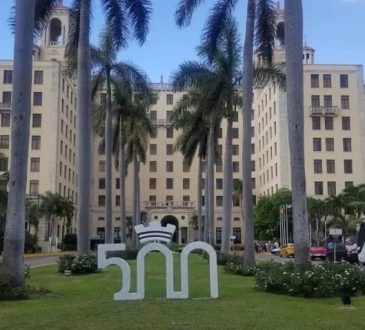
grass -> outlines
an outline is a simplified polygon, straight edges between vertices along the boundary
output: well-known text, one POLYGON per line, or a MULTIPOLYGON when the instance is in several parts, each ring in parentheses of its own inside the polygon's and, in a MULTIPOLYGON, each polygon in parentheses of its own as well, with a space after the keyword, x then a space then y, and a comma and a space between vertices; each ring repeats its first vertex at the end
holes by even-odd
MULTIPOLYGON (((264 293, 255 289, 253 279, 224 273, 223 269, 219 267, 219 290, 220 298, 215 300, 196 298, 209 296, 209 285, 207 261, 196 255, 190 256, 190 296, 189 300, 166 300, 165 295, 165 284, 164 277, 165 269, 163 257, 159 254, 149 254, 146 263, 146 298, 142 301, 113 301, 113 294, 120 289, 121 281, 120 273, 116 267, 110 267, 101 273, 83 276, 65 276, 56 272, 56 265, 32 269, 30 283, 34 287, 45 287, 51 290, 49 294, 24 301, 0 302, 0 329, 28 329, 109 329, 258 329, 262 330, 289 329, 339 329, 354 330, 362 329, 364 325, 365 297, 353 298, 353 308, 341 308, 340 298, 328 299, 313 299, 297 298, 264 293)), ((134 270, 135 263, 131 263, 134 270)), ((135 279, 135 272, 131 277, 135 279)), ((176 269, 175 274, 180 272, 176 269)))

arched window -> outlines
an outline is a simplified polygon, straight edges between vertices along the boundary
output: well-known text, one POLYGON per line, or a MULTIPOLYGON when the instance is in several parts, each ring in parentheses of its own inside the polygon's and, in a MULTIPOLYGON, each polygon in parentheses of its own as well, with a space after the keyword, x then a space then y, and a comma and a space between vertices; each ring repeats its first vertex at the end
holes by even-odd
POLYGON ((279 43, 279 46, 282 47, 285 45, 285 33, 284 22, 280 22, 277 26, 277 29, 276 36, 279 43))

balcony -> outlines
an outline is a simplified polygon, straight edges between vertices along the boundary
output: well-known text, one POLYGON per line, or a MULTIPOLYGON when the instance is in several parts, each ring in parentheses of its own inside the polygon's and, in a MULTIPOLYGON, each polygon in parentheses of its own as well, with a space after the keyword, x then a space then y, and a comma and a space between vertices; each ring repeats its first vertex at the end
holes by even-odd
POLYGON ((10 102, 0 102, 0 111, 10 111, 12 106, 10 102))
POLYGON ((173 123, 171 119, 151 119, 151 124, 154 126, 171 126, 172 124, 173 123))
POLYGON ((158 209, 165 210, 173 210, 178 209, 189 210, 193 210, 195 207, 195 202, 189 201, 145 201, 144 204, 146 210, 158 209))
POLYGON ((338 107, 334 106, 310 106, 309 108, 310 112, 310 116, 337 116, 338 112, 338 107))

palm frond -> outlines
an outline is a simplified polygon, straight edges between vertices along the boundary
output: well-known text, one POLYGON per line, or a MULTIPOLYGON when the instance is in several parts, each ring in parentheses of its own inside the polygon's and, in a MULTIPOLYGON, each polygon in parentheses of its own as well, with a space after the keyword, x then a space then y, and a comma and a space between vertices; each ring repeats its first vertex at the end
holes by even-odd
POLYGON ((286 76, 283 70, 283 65, 281 64, 277 64, 273 66, 260 67, 262 66, 256 67, 254 69, 254 87, 257 88, 261 88, 270 82, 275 83, 281 89, 285 91, 286 87, 286 76))
POLYGON ((130 22, 133 28, 133 32, 134 36, 141 46, 145 41, 146 37, 149 31, 149 24, 150 18, 152 11, 152 5, 150 0, 125 0, 125 5, 127 9, 129 14, 130 22))
POLYGON ((99 91, 103 88, 105 80, 104 69, 105 68, 100 68, 98 72, 92 77, 92 82, 91 95, 92 99, 95 99, 96 96, 99 91))
POLYGON ((204 2, 204 0, 180 0, 177 6, 177 8, 175 12, 175 20, 178 27, 182 27, 187 26, 191 23, 191 19, 193 14, 195 10, 200 4, 204 2))
POLYGON ((76 72, 77 68, 77 58, 78 48, 80 29, 80 0, 74 0, 72 3, 69 14, 69 25, 68 42, 66 46, 65 54, 67 66, 67 73, 71 76, 76 72))

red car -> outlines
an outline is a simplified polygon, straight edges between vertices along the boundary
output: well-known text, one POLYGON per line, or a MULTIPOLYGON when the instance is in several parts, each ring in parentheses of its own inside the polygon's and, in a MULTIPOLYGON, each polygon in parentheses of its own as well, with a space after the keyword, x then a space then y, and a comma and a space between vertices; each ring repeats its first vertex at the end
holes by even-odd
POLYGON ((310 247, 310 254, 311 260, 313 260, 317 258, 319 258, 323 260, 325 260, 327 255, 327 249, 325 247, 321 246, 319 247, 310 247))

